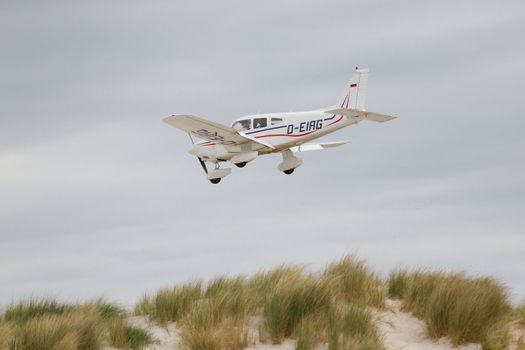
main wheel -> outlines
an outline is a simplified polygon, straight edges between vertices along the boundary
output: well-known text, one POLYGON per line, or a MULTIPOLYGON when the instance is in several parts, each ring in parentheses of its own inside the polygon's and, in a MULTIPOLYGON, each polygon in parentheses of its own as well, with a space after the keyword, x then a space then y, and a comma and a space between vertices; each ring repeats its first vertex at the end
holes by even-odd
POLYGON ((289 175, 293 173, 294 172, 294 168, 290 169, 283 171, 285 174, 289 175))
POLYGON ((218 184, 221 180, 221 178, 216 178, 208 180, 213 184, 218 184))
POLYGON ((235 165, 240 168, 242 168, 248 163, 246 162, 239 162, 241 163, 236 163, 235 165))

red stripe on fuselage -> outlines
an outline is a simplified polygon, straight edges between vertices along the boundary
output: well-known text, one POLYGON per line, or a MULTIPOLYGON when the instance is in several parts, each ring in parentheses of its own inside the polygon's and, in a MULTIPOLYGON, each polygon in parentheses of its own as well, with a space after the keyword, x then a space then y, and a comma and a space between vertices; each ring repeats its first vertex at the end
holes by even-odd
POLYGON ((342 114, 340 117, 340 118, 335 121, 334 121, 327 125, 327 127, 336 123, 337 123, 342 120, 343 116, 342 114))
POLYGON ((276 134, 264 135, 254 137, 256 138, 262 138, 276 136, 283 136, 296 137, 305 136, 311 134, 317 130, 315 130, 313 131, 301 134, 276 134))
MULTIPOLYGON (((285 136, 291 137, 295 137, 306 136, 311 134, 319 130, 314 130, 309 132, 301 134, 274 134, 257 136, 254 138, 262 138, 269 137, 280 136, 287 137, 285 136)), ((340 122, 343 118, 342 114, 340 117, 340 118, 332 122, 325 127, 327 127, 336 123, 340 122)), ((323 129, 318 129, 321 130, 323 129)))

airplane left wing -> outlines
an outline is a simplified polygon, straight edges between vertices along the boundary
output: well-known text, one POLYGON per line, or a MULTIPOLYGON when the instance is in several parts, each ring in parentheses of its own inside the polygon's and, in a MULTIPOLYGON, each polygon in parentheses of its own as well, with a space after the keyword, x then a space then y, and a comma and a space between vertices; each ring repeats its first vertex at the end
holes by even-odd
POLYGON ((227 146, 233 146, 242 144, 251 141, 262 145, 271 149, 275 148, 271 145, 242 133, 239 132, 233 128, 192 115, 173 115, 163 119, 164 122, 177 128, 192 134, 202 139, 212 142, 212 143, 227 146))
POLYGON ((194 135, 202 139, 225 146, 242 144, 250 140, 242 136, 233 128, 192 115, 173 115, 163 119, 163 121, 170 125, 194 135))

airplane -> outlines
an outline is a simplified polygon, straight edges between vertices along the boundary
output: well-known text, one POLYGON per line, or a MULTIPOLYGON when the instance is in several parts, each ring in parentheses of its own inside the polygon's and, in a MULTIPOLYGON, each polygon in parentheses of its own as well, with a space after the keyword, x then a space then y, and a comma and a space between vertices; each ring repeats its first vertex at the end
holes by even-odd
POLYGON ((188 152, 197 157, 209 181, 214 184, 218 184, 223 178, 231 174, 232 168, 221 168, 220 164, 228 161, 240 168, 260 156, 275 153, 282 153, 282 162, 278 164, 277 169, 285 174, 292 174, 302 163, 302 159, 294 155, 301 152, 326 149, 344 145, 347 141, 313 143, 309 142, 348 126, 358 123, 363 120, 382 122, 389 121, 397 117, 365 111, 365 104, 368 81, 369 69, 360 69, 356 67, 351 80, 348 84, 343 95, 337 104, 330 107, 301 112, 270 113, 244 116, 233 121, 230 127, 192 115, 172 115, 162 120, 168 124, 188 133, 194 146, 188 152), (214 164, 214 168, 209 172, 206 162, 214 164), (193 139, 192 135, 203 140, 196 143, 193 139))

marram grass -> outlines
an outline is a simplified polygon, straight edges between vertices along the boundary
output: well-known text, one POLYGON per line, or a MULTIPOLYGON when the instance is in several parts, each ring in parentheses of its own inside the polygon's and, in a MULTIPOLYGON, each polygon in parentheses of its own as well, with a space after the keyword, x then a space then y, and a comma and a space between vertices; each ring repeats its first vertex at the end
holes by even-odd
POLYGON ((264 325, 273 343, 280 343, 284 338, 289 337, 304 318, 325 311, 330 307, 331 301, 330 289, 328 285, 323 283, 312 276, 303 276, 299 275, 286 280, 282 280, 275 286, 274 290, 267 295, 263 311, 265 319, 264 325))
POLYGON ((115 319, 109 323, 109 343, 114 347, 121 349, 141 349, 145 346, 156 342, 155 341, 151 334, 146 330, 133 326, 129 325, 122 319, 115 319))
MULTIPOLYGON (((312 273, 300 266, 281 266, 249 276, 228 277, 222 276, 205 283, 198 281, 162 289, 151 295, 143 296, 135 306, 133 314, 145 316, 163 326, 175 321, 180 331, 182 350, 240 350, 254 344, 256 334, 247 327, 259 318, 259 340, 263 342, 280 343, 287 338, 296 339, 295 350, 313 350, 320 346, 332 350, 362 349, 367 350, 380 350, 385 349, 375 327, 371 309, 383 308, 386 295, 403 300, 404 308, 425 321, 431 337, 449 336, 455 345, 470 342, 481 342, 484 350, 506 349, 510 344, 521 350, 525 350, 525 339, 515 341, 510 335, 510 329, 518 324, 525 328, 525 305, 510 309, 506 288, 494 279, 469 277, 464 274, 421 271, 394 270, 384 282, 362 261, 350 255, 329 265, 319 273, 312 273)), ((99 300, 81 304, 64 304, 52 299, 34 299, 9 305, 0 317, 0 349, 15 350, 94 350, 109 346, 122 349, 139 349, 155 341, 147 331, 130 325, 126 321, 129 313, 116 305, 99 300)))
POLYGON ((4 323, 0 322, 0 349, 6 349, 8 345, 12 341, 13 337, 14 330, 12 325, 9 323, 4 323))
POLYGON ((22 324, 30 320, 41 316, 62 315, 69 311, 73 308, 72 305, 62 303, 50 298, 45 298, 43 299, 31 299, 27 301, 23 301, 9 305, 4 312, 2 319, 4 321, 22 324))
POLYGON ((388 295, 392 298, 403 298, 408 289, 408 287, 410 284, 410 274, 407 270, 397 269, 392 271, 389 275, 387 282, 388 291, 388 295))
POLYGON ((360 305, 368 305, 378 307, 382 307, 384 303, 385 297, 384 288, 380 280, 373 271, 370 270, 364 261, 358 260, 355 256, 349 255, 341 260, 333 263, 328 266, 321 277, 323 282, 327 284, 336 295, 337 297, 341 298, 347 302, 360 305))
POLYGON ((138 349, 142 346, 150 343, 154 340, 146 332, 124 325, 127 314, 124 310, 115 305, 99 300, 82 304, 62 304, 52 299, 31 300, 10 305, 3 313, 0 323, 0 349, 22 350, 100 350, 104 345, 121 346, 130 349, 138 349), (120 325, 121 333, 114 327, 115 323, 120 325))
POLYGON ((432 337, 437 338, 444 336, 449 336, 454 344, 462 344, 468 342, 479 342, 486 338, 487 331, 510 311, 507 292, 505 287, 492 278, 473 278, 461 273, 448 273, 417 271, 404 278, 409 282, 404 294, 405 308, 424 320, 432 337))
POLYGON ((135 307, 134 314, 139 315, 148 315, 151 319, 156 321, 165 326, 169 322, 179 321, 192 307, 194 303, 202 298, 202 282, 191 282, 184 285, 160 289, 154 296, 144 296, 135 307))
POLYGON ((523 303, 516 307, 509 313, 496 323, 489 327, 481 342, 483 350, 499 350, 508 349, 525 350, 525 336, 513 337, 511 334, 513 329, 525 327, 525 303, 523 303))

